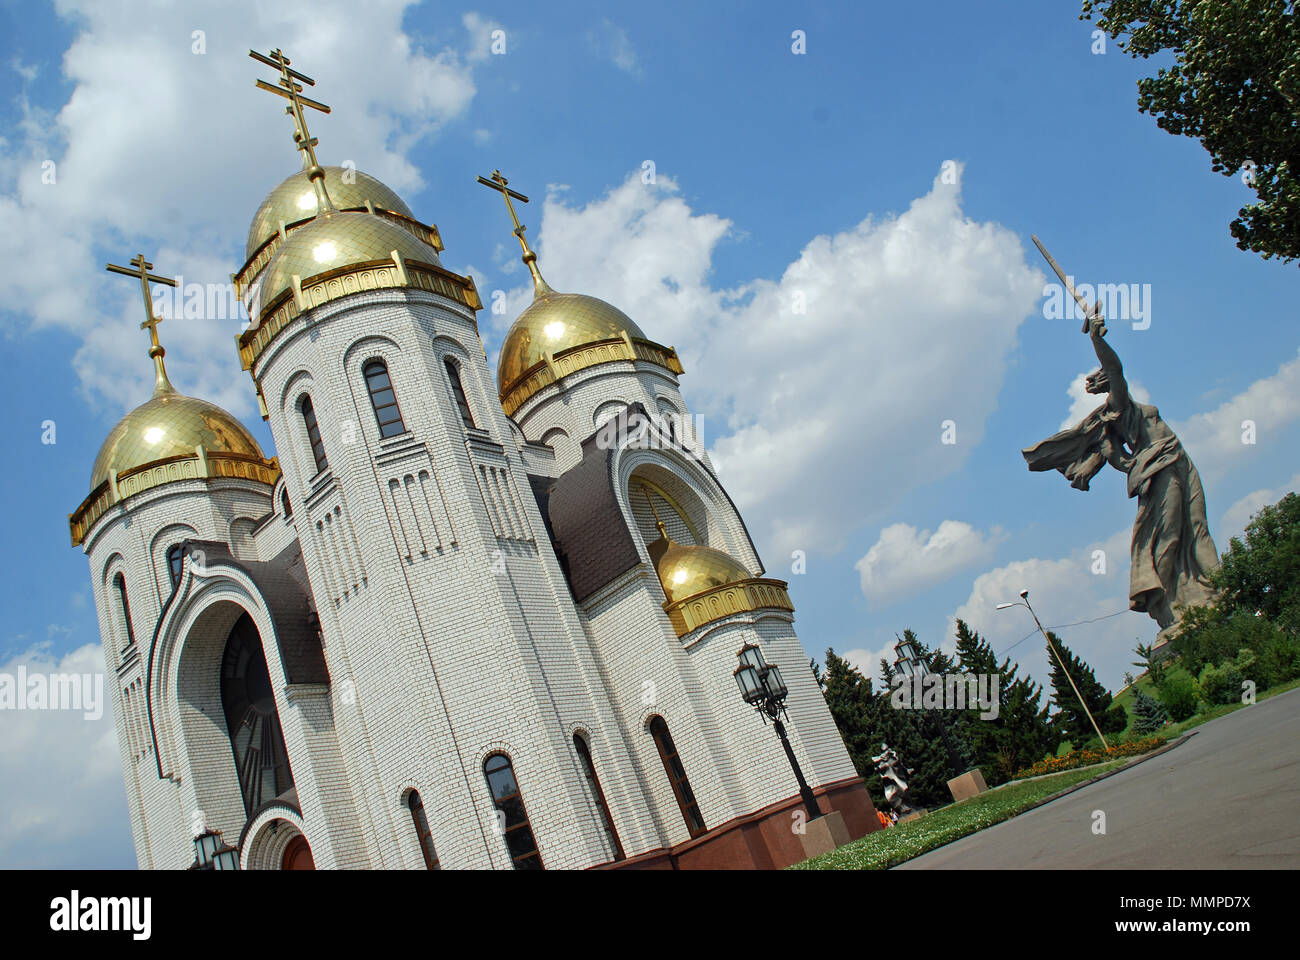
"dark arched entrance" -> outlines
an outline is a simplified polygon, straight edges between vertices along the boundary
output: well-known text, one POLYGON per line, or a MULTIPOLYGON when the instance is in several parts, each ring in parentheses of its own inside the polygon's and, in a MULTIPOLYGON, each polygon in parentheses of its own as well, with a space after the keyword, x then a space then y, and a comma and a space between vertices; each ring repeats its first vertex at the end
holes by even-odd
POLYGON ((315 870, 314 861, 308 844, 304 836, 297 834, 286 847, 281 859, 281 870, 315 870))
POLYGON ((221 664, 221 698, 246 815, 251 816, 258 808, 293 788, 292 775, 260 635, 250 616, 244 612, 233 626, 226 642, 221 664))

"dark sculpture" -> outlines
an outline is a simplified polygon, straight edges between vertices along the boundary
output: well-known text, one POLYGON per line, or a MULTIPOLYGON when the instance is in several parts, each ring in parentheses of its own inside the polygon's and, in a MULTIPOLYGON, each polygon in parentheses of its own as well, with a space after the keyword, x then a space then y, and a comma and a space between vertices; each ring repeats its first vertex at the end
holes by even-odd
POLYGON ((904 765, 896 752, 885 743, 881 743, 882 753, 871 758, 883 782, 886 801, 900 818, 915 811, 905 802, 910 789, 903 777, 912 775, 915 770, 904 765))
POLYGON ((1022 451, 1031 471, 1059 470, 1075 488, 1086 491, 1090 480, 1106 463, 1126 474, 1128 495, 1137 498, 1138 508, 1131 541, 1130 609, 1148 613, 1163 629, 1175 625, 1184 606, 1209 604, 1215 595, 1207 577, 1218 565, 1218 556, 1208 528, 1205 499, 1199 475, 1177 438, 1153 405, 1139 403, 1130 396, 1119 358, 1104 339, 1107 330, 1098 305, 1088 315, 1085 332, 1089 335, 1101 367, 1087 377, 1086 391, 1107 399, 1078 424, 1022 451))

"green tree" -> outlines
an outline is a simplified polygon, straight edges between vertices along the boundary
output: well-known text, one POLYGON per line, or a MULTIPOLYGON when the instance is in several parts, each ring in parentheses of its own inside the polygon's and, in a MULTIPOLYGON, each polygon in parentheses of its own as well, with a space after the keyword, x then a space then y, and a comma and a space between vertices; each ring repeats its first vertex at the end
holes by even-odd
POLYGON ((1122 710, 1110 711, 1112 696, 1096 679, 1093 669, 1081 658, 1077 656, 1052 632, 1048 631, 1049 645, 1050 681, 1052 689, 1051 701, 1057 711, 1051 719, 1062 740, 1069 740, 1076 748, 1097 736, 1092 724, 1070 682, 1071 678, 1102 734, 1122 731, 1127 723, 1127 715, 1122 710), (1051 650, 1051 646, 1055 647, 1061 662, 1051 650), (1062 661, 1069 678, 1062 670, 1062 661))
POLYGON ((837 655, 828 647, 824 674, 813 663, 814 675, 819 677, 824 697, 858 773, 865 778, 871 778, 875 773, 870 757, 878 745, 872 743, 876 696, 873 692, 871 682, 846 660, 837 655))
POLYGON ((1246 526, 1244 542, 1235 536, 1222 556, 1220 567, 1212 578, 1223 593, 1218 605, 1222 610, 1243 612, 1253 615, 1258 611, 1268 618, 1290 624, 1295 629, 1294 615, 1300 610, 1300 495, 1289 493, 1275 504, 1261 508, 1246 526))
POLYGON ((1134 715, 1133 728, 1135 732, 1144 735, 1153 733, 1161 728, 1170 718, 1167 710, 1158 700, 1152 697, 1139 688, 1134 688, 1134 700, 1133 709, 1134 715))
POLYGON ((1017 770, 1030 765, 1056 750, 1058 743, 1055 731, 1048 724, 1048 707, 1041 703, 1042 687, 1018 675, 1019 666, 1005 657, 1000 665, 991 646, 962 620, 958 619, 956 627, 956 650, 959 669, 964 673, 996 675, 999 679, 999 711, 996 719, 982 720, 977 710, 967 710, 958 722, 958 726, 987 782, 992 785, 1004 782, 1017 770))
POLYGON ((1300 124, 1295 123, 1300 107, 1300 21, 1293 0, 1083 0, 1080 19, 1092 20, 1135 59, 1168 53, 1175 62, 1138 81, 1138 110, 1155 116, 1161 130, 1198 139, 1211 156, 1212 170, 1230 177, 1249 170, 1249 183, 1260 201, 1243 207, 1229 227, 1238 247, 1287 261, 1300 257, 1300 124))
POLYGON ((1163 679, 1166 665, 1163 661, 1163 656, 1159 658, 1154 656, 1154 644, 1143 644, 1139 642, 1134 652, 1140 657, 1140 661, 1133 661, 1132 665, 1142 667, 1154 685, 1158 687, 1163 679))

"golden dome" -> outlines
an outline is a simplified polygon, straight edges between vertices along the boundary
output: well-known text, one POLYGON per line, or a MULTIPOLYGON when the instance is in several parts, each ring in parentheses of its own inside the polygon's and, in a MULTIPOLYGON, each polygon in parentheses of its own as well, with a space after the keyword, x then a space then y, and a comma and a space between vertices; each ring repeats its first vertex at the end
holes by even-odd
POLYGON ((292 276, 297 275, 304 284, 312 277, 349 265, 369 261, 391 261, 394 249, 406 260, 441 266, 435 249, 398 225, 375 215, 357 212, 336 212, 320 216, 290 233, 253 286, 259 291, 253 295, 249 311, 255 322, 261 305, 268 304, 283 291, 292 287, 292 276))
POLYGON ((155 461, 178 456, 195 456, 195 448, 202 444, 207 454, 231 453, 264 459, 257 441, 233 415, 211 403, 179 394, 163 379, 151 399, 130 412, 118 422, 105 439, 94 462, 91 481, 92 491, 108 479, 111 472, 122 473, 155 461))
POLYGON ((620 338, 625 330, 629 337, 645 339, 644 333, 625 313, 605 301, 586 295, 555 292, 537 275, 534 302, 524 310, 511 327, 503 343, 498 363, 498 387, 503 396, 512 384, 549 351, 553 356, 568 349, 599 341, 620 338))
POLYGON ((724 551, 705 546, 681 545, 669 538, 662 524, 658 524, 660 537, 646 547, 669 602, 675 603, 716 587, 751 579, 752 575, 745 567, 724 551))
MULTIPOLYGON (((305 169, 289 176, 270 193, 258 209, 250 226, 246 248, 246 259, 250 257, 278 231, 281 223, 288 225, 313 217, 318 211, 316 193, 305 169)), ((392 190, 375 178, 350 168, 330 166, 324 167, 326 188, 335 207, 340 210, 365 207, 367 199, 376 208, 390 211, 414 220, 411 210, 392 190)))

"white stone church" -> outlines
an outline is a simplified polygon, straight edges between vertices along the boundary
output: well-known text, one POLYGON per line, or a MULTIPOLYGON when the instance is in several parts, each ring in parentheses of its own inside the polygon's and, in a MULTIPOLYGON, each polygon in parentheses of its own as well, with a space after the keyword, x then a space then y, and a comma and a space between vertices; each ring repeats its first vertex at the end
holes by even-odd
POLYGON ((617 308, 594 297, 551 290, 518 229, 535 296, 507 333, 494 380, 476 322, 476 285, 441 265, 442 237, 381 182, 354 170, 316 165, 314 153, 256 209, 236 287, 251 319, 237 346, 277 448, 271 458, 233 415, 171 386, 153 327, 154 395, 113 427, 94 462, 88 496, 69 517, 72 541, 89 559, 139 867, 183 870, 195 862, 194 835, 216 829, 246 869, 357 868, 775 868, 801 860, 799 791, 779 738, 738 692, 737 650, 752 643, 785 674, 790 745, 822 811, 840 811, 854 838, 876 828, 876 815, 808 666, 784 582, 768 578, 743 522, 690 426, 678 357, 617 308))

